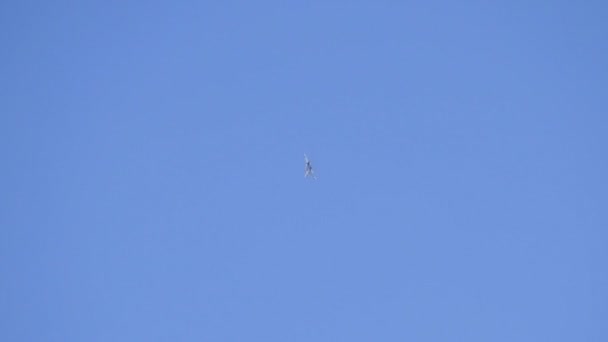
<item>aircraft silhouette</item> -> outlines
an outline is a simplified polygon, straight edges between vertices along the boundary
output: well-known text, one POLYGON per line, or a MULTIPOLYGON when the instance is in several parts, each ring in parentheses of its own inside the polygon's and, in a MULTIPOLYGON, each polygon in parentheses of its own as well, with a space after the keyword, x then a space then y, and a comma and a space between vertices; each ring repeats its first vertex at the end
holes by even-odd
POLYGON ((307 178, 311 177, 314 179, 316 179, 316 175, 315 177, 314 172, 311 162, 306 155, 307 154, 304 154, 305 166, 305 172, 304 177, 307 178))

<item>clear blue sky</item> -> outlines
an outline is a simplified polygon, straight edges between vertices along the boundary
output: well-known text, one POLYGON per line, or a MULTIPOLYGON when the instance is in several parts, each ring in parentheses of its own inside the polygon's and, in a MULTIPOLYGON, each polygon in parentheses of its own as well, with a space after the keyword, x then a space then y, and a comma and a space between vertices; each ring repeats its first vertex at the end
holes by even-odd
POLYGON ((0 10, 0 341, 608 341, 608 6, 605 1, 402 1, 161 1, 3 1, 0 10), (304 180, 304 152, 313 160, 319 180, 304 180))

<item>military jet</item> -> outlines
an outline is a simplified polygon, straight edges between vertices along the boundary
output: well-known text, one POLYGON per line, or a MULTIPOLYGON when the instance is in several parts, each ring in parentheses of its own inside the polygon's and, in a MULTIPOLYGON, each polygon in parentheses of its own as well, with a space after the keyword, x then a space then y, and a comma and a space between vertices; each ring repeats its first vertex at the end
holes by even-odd
POLYGON ((316 175, 315 177, 314 172, 311 162, 306 155, 307 154, 304 154, 305 166, 305 172, 304 177, 306 178, 311 177, 314 179, 316 179, 316 175))

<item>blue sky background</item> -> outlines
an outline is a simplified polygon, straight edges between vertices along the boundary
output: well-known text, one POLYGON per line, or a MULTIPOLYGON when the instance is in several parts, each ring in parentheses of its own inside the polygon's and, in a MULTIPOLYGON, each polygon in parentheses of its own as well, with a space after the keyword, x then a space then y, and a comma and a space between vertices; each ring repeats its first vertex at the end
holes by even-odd
POLYGON ((0 190, 0 341, 608 341, 608 155, 608 5, 603 1, 568 2, 564 1, 320 1, 316 2, 242 1, 111 2, 103 1, 4 1, 0 6, 0 190), (319 180, 303 179, 303 153, 312 158, 319 180))

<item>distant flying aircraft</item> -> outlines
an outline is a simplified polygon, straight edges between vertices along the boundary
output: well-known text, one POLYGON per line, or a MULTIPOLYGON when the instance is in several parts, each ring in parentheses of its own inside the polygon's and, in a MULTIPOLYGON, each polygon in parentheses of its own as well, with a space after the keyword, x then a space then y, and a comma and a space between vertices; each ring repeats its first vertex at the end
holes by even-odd
POLYGON ((311 162, 306 155, 307 154, 304 154, 305 166, 305 171, 304 178, 311 177, 314 179, 316 179, 316 175, 315 177, 314 172, 311 162))

